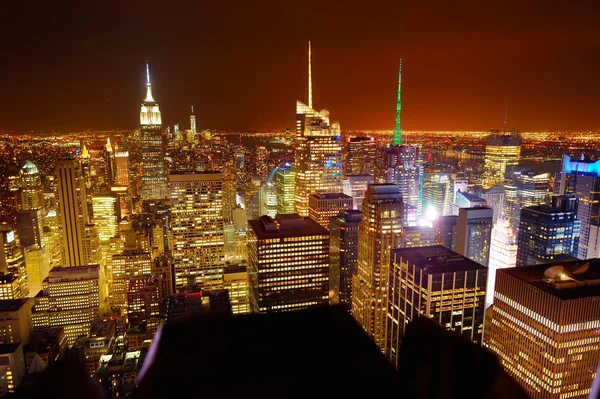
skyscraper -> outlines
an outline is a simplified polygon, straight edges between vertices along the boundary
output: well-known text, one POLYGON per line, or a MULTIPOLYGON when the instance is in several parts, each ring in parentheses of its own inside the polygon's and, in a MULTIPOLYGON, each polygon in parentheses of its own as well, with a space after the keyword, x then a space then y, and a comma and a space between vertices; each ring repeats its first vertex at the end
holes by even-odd
POLYGON ((515 166, 507 169, 505 189, 506 189, 506 214, 515 233, 519 226, 519 222, 522 208, 537 205, 542 205, 546 204, 549 190, 550 173, 536 173, 533 169, 526 167, 515 166))
POLYGON ((94 222, 101 242, 106 242, 117 234, 116 198, 109 196, 94 196, 92 199, 92 206, 94 218, 94 222))
POLYGON ((475 207, 471 208, 460 208, 459 211, 456 233, 456 240, 455 251, 460 254, 470 259, 487 267, 489 262, 490 247, 491 241, 491 232, 493 224, 493 209, 486 207, 475 207))
POLYGON ((449 192, 450 178, 450 174, 446 173, 425 173, 423 181, 423 210, 424 214, 430 213, 432 208, 437 215, 443 215, 445 210, 446 198, 449 192))
POLYGON ((114 156, 115 158, 116 174, 116 186, 129 187, 129 151, 117 151, 114 156))
POLYGON ((329 232, 310 218, 304 218, 296 214, 278 215, 275 220, 267 216, 262 216, 257 220, 249 220, 248 248, 250 284, 252 309, 256 313, 273 313, 303 309, 327 305, 329 301, 329 232))
POLYGON ((57 188, 57 197, 60 231, 62 235, 62 266, 85 266, 96 262, 96 245, 93 239, 93 229, 89 224, 88 211, 86 203, 86 191, 79 163, 73 159, 57 161, 56 166, 57 188))
MULTIPOLYGON (((424 172, 422 156, 419 154, 419 150, 417 146, 400 145, 385 148, 385 162, 387 173, 387 183, 397 184, 400 188, 405 207, 414 209, 415 219, 418 219, 422 214, 422 193, 424 172)), ((406 219, 405 223, 410 222, 406 219)))
POLYGON ((232 314, 251 314, 250 297, 249 276, 246 264, 226 265, 224 273, 224 289, 227 290, 232 309, 232 314))
POLYGON ((600 358, 598 331, 600 327, 600 284, 600 262, 596 260, 565 262, 504 269, 497 271, 491 327, 485 343, 497 356, 504 370, 519 383, 532 399, 586 398, 590 392, 600 358))
POLYGON ((142 156, 142 179, 141 196, 142 200, 159 200, 167 198, 168 194, 167 189, 167 174, 165 162, 165 145, 162 130, 161 112, 158 105, 153 98, 148 64, 146 64, 146 76, 147 80, 146 87, 146 97, 142 103, 140 115, 142 156))
POLYGON ((111 301, 113 307, 126 310, 128 305, 128 283, 133 277, 140 276, 148 276, 151 274, 152 258, 150 252, 144 251, 140 249, 133 249, 129 248, 121 252, 112 256, 112 288, 111 292, 112 296, 111 301))
POLYGON ((296 113, 297 117, 297 133, 295 153, 295 211, 302 216, 308 216, 308 198, 311 193, 342 192, 342 154, 341 131, 338 123, 329 124, 329 112, 325 110, 318 112, 312 108, 312 90, 310 66, 310 44, 309 46, 309 106, 297 101, 296 113))
POLYGON ((579 238, 580 223, 577 219, 578 198, 570 196, 558 196, 552 198, 552 206, 540 205, 522 208, 518 237, 518 246, 516 266, 532 265, 550 263, 562 260, 568 260, 576 254, 579 238))
POLYGON ((487 138, 485 153, 483 188, 489 189, 499 183, 504 183, 507 166, 516 165, 520 159, 521 151, 521 135, 517 132, 505 132, 501 133, 497 131, 493 131, 487 138))
POLYGON ((451 250, 455 251, 456 239, 456 232, 458 221, 458 216, 454 215, 449 215, 440 217, 432 222, 432 226, 435 230, 435 245, 441 245, 451 250))
POLYGON ((20 209, 24 210, 41 209, 43 213, 45 209, 44 193, 41 181, 40 173, 38 169, 31 161, 27 161, 20 172, 21 187, 20 190, 20 209))
POLYGON ((344 178, 343 183, 343 193, 352 197, 353 199, 353 209, 362 210, 362 206, 365 195, 368 185, 374 183, 374 175, 349 175, 344 178))
POLYGON ((311 194, 309 198, 309 216, 323 227, 328 230, 330 218, 338 215, 340 211, 353 209, 353 198, 343 193, 324 193, 322 194, 311 194))
POLYGON ((194 112, 194 108, 192 104, 191 108, 190 121, 190 127, 191 133, 195 136, 197 131, 196 128, 196 118, 194 112))
POLYGON ((367 137, 361 136, 359 137, 349 137, 347 143, 346 158, 344 176, 353 175, 375 175, 377 148, 374 137, 367 137))
POLYGON ((442 246, 429 246, 416 248, 396 249, 392 250, 388 295, 386 299, 387 332, 385 342, 385 353, 389 360, 397 367, 406 325, 417 317, 422 316, 430 318, 442 326, 459 334, 477 343, 481 343, 483 330, 485 294, 487 279, 487 268, 442 246))
POLYGON ((330 304, 340 304, 350 311, 352 303, 352 279, 353 275, 356 271, 358 260, 358 247, 359 225, 362 220, 362 212, 355 210, 344 210, 339 212, 339 215, 331 218, 329 226, 330 236, 330 269, 329 273, 330 289, 330 304))
POLYGON ((222 176, 220 172, 185 172, 170 173, 169 178, 171 197, 172 230, 173 244, 173 257, 176 287, 180 288, 194 282, 205 289, 221 289, 223 284, 224 250, 224 231, 223 208, 222 176))
POLYGON ((600 258, 600 161, 592 161, 584 156, 579 160, 572 160, 568 155, 564 155, 562 169, 559 176, 559 195, 570 194, 574 194, 578 200, 577 217, 581 224, 580 236, 576 258, 583 259, 600 258))
POLYGON ((33 309, 32 318, 34 327, 50 327, 59 326, 63 327, 70 348, 78 336, 88 334, 92 320, 98 317, 100 308, 103 304, 104 299, 101 295, 104 278, 98 265, 91 265, 78 267, 56 267, 51 270, 48 277, 43 281, 43 291, 35 297, 35 305, 33 309))
POLYGON ((277 168, 276 177, 277 207, 277 214, 289 214, 294 212, 295 205, 294 201, 295 193, 295 169, 294 165, 289 163, 277 168))
POLYGON ((372 184, 368 188, 363 205, 363 217, 359 227, 357 272, 353 275, 352 290, 352 314, 357 321, 383 351, 385 335, 386 299, 391 249, 401 245, 403 234, 402 226, 403 206, 402 196, 398 185, 392 184, 372 184))

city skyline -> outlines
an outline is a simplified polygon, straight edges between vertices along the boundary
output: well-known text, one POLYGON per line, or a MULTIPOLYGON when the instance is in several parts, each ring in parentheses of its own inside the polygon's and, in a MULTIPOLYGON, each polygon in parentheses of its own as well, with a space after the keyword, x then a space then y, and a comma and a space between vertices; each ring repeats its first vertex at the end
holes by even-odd
POLYGON ((166 11, 164 16, 159 8, 124 6, 116 14, 85 5, 78 9, 52 9, 48 21, 45 13, 19 13, 19 5, 6 6, 6 15, 15 15, 1 29, 4 37, 15 39, 6 42, 7 60, 0 68, 3 91, 12 94, 0 100, 0 131, 115 129, 131 129, 137 126, 131 110, 138 107, 143 88, 145 59, 150 61, 166 124, 188 126, 190 105, 194 105, 198 129, 282 129, 294 127, 292 109, 295 99, 305 101, 306 51, 308 40, 312 41, 313 62, 312 69, 315 109, 326 105, 341 123, 342 129, 393 129, 398 59, 404 58, 404 107, 403 126, 406 130, 486 130, 501 126, 507 100, 509 125, 526 130, 599 130, 600 119, 594 111, 600 89, 593 66, 597 64, 599 39, 593 33, 599 7, 592 2, 566 6, 566 10, 547 4, 544 21, 535 20, 536 6, 507 4, 503 9, 481 6, 453 6, 373 5, 360 12, 320 3, 321 15, 333 15, 327 24, 320 24, 320 13, 310 13, 310 3, 306 8, 266 3, 248 9, 239 5, 219 27, 213 21, 222 21, 226 10, 219 5, 206 5, 166 11), (155 16, 165 23, 160 30, 141 37, 145 22, 155 16), (17 39, 13 35, 25 15, 31 29, 23 30, 17 39), (31 116, 31 102, 46 104, 31 116), (307 24, 287 24, 297 18, 307 24), (52 32, 38 43, 37 36, 52 32))

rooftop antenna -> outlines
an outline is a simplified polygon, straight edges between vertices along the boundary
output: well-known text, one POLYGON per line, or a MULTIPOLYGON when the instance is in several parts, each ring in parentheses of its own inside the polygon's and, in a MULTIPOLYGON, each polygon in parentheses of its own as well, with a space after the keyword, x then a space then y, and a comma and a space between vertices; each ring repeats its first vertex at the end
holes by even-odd
POLYGON ((398 79, 397 107, 396 111, 396 127, 394 133, 394 145, 401 145, 402 143, 401 117, 401 93, 402 71, 402 58, 400 58, 399 66, 398 79))
POLYGON ((312 73, 311 68, 312 70, 311 63, 311 43, 309 40, 308 59, 308 107, 312 109, 312 73))
POLYGON ((506 100, 505 110, 504 127, 504 133, 506 133, 507 129, 507 118, 508 104, 508 100, 506 100))

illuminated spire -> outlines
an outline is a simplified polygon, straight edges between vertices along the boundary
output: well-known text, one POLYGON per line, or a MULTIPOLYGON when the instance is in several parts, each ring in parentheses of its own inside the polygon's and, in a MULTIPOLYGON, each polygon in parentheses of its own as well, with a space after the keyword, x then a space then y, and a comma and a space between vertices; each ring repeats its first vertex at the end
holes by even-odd
POLYGON ((111 152, 112 152, 112 147, 110 142, 110 138, 107 138, 106 151, 111 152))
POLYGON ((308 107, 312 109, 312 87, 311 58, 311 43, 309 40, 308 61, 308 107))
POLYGON ((152 94, 152 92, 150 80, 149 65, 147 59, 146 61, 146 70, 147 84, 146 82, 147 88, 147 93, 146 97, 144 101, 145 102, 153 103, 154 101, 152 94))
POLYGON ((402 145, 401 114, 401 93, 402 71, 402 60, 401 58, 399 63, 398 84, 398 91, 397 104, 396 123, 396 127, 394 133, 394 145, 402 145))
POLYGON ((83 150, 81 156, 83 158, 90 158, 90 155, 88 150, 85 144, 84 143, 83 150))

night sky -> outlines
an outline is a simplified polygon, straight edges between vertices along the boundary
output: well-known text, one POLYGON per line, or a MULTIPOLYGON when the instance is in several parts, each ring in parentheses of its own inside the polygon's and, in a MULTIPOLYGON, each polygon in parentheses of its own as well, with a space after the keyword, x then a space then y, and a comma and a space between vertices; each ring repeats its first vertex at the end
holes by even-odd
POLYGON ((509 125, 525 130, 600 129, 600 1, 375 1, 209 1, 62 1, 60 7, 40 0, 31 2, 7 0, 0 2, 0 131, 54 130, 69 131, 88 129, 136 128, 139 122, 139 107, 144 95, 144 61, 150 60, 154 96, 161 107, 164 124, 180 123, 182 128, 189 128, 188 109, 194 104, 199 128, 249 130, 294 127, 296 98, 306 102, 307 42, 312 40, 314 106, 319 109, 327 107, 343 129, 393 129, 395 117, 396 77, 399 57, 403 57, 403 128, 409 130, 487 130, 502 125, 507 100, 509 125))

